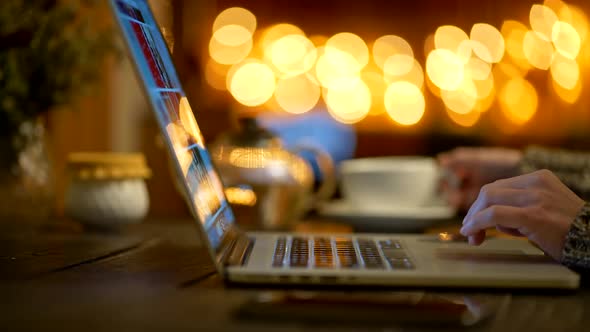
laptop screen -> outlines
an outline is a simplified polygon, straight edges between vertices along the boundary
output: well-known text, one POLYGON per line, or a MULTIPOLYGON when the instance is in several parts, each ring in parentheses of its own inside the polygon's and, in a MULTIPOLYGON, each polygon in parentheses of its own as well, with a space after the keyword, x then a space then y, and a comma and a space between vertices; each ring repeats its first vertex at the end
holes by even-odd
POLYGON ((220 179, 213 167, 210 157, 204 145, 202 136, 193 114, 191 107, 179 82, 171 57, 161 33, 146 0, 112 0, 114 9, 131 54, 131 60, 135 63, 157 119, 178 170, 182 177, 188 200, 196 216, 201 223, 213 248, 217 249, 225 232, 234 221, 234 217, 225 197, 220 179))

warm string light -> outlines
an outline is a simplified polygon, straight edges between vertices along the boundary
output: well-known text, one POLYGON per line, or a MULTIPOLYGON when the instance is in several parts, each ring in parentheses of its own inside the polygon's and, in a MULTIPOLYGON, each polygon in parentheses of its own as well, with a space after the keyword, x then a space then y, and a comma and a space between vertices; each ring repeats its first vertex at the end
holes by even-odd
POLYGON ((584 46, 590 25, 584 12, 578 7, 567 5, 562 0, 547 0, 531 7, 527 23, 506 19, 500 29, 486 23, 475 23, 468 32, 452 25, 441 26, 425 39, 424 47, 426 58, 424 65, 419 63, 410 44, 402 36, 384 35, 369 45, 358 35, 348 32, 338 33, 332 36, 307 36, 303 30, 292 24, 280 23, 258 31, 256 16, 246 9, 237 7, 227 9, 220 13, 214 21, 209 48, 210 58, 205 68, 205 79, 215 89, 228 90, 235 100, 245 106, 279 108, 286 112, 300 114, 314 109, 322 98, 333 119, 348 124, 356 123, 369 116, 386 114, 398 125, 411 126, 420 122, 426 111, 425 85, 443 103, 450 120, 462 127, 472 127, 496 102, 504 117, 515 125, 522 125, 531 120, 537 110, 539 97, 536 88, 526 77, 531 70, 546 70, 549 74, 551 87, 559 98, 568 103, 576 103, 582 92, 582 68, 590 64, 582 62, 590 48, 584 46))

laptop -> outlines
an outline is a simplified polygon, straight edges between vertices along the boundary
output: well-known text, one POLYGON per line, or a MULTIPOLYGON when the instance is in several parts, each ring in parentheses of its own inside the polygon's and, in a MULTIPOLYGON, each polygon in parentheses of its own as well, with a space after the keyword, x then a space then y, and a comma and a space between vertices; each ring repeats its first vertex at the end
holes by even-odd
POLYGON ((163 135, 186 200, 219 272, 227 282, 245 284, 299 284, 443 287, 530 288, 556 288, 571 289, 579 287, 579 276, 549 258, 526 240, 505 238, 491 238, 479 247, 473 247, 464 242, 443 241, 438 235, 414 234, 317 234, 262 232, 243 232, 238 225, 239 216, 234 214, 224 194, 224 187, 215 169, 188 101, 180 83, 168 49, 146 0, 110 0, 111 7, 139 77, 163 135))

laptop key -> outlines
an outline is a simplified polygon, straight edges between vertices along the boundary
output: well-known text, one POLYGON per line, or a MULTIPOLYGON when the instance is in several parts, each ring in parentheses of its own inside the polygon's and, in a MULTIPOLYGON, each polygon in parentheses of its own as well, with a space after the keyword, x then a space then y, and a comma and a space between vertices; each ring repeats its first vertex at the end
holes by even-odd
POLYGON ((382 249, 402 249, 402 246, 399 240, 390 239, 388 240, 383 240, 379 241, 379 245, 380 245, 382 249))
POLYGON ((290 263, 289 266, 294 267, 307 267, 309 259, 309 244, 307 238, 299 237, 293 237, 291 245, 291 250, 289 258, 290 263))
POLYGON ((359 250, 362 258, 364 262, 365 267, 369 269, 381 269, 385 268, 380 254, 376 244, 373 240, 369 239, 356 239, 359 246, 359 250))
POLYGON ((283 265, 286 249, 286 238, 284 237, 280 237, 279 239, 278 237, 275 247, 275 251, 273 256, 272 265, 274 267, 282 267, 283 265))
POLYGON ((408 258, 408 256, 406 252, 402 249, 385 249, 384 248, 383 253, 385 257, 386 258, 401 259, 408 258))
POLYGON ((396 270, 403 269, 414 269, 414 265, 413 264, 409 258, 406 258, 402 259, 387 259, 388 262, 391 268, 396 270))
POLYGON ((321 238, 317 237, 319 238, 314 238, 314 258, 315 256, 314 266, 320 268, 334 268, 334 256, 333 256, 331 240, 328 238, 321 238))
POLYGON ((336 252, 341 268, 359 268, 360 266, 357 256, 356 250, 355 250, 353 242, 351 238, 336 238, 335 240, 336 252))

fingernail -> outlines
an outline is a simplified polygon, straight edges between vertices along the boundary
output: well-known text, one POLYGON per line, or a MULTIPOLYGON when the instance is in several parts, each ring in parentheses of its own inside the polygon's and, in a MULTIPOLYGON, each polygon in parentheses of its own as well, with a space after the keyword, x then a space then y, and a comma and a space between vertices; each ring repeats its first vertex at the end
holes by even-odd
POLYGON ((466 234, 465 235, 466 231, 466 227, 464 225, 459 231, 461 234, 465 236, 466 234))
POLYGON ((471 245, 475 245, 475 239, 473 237, 469 236, 468 239, 468 243, 471 245))

